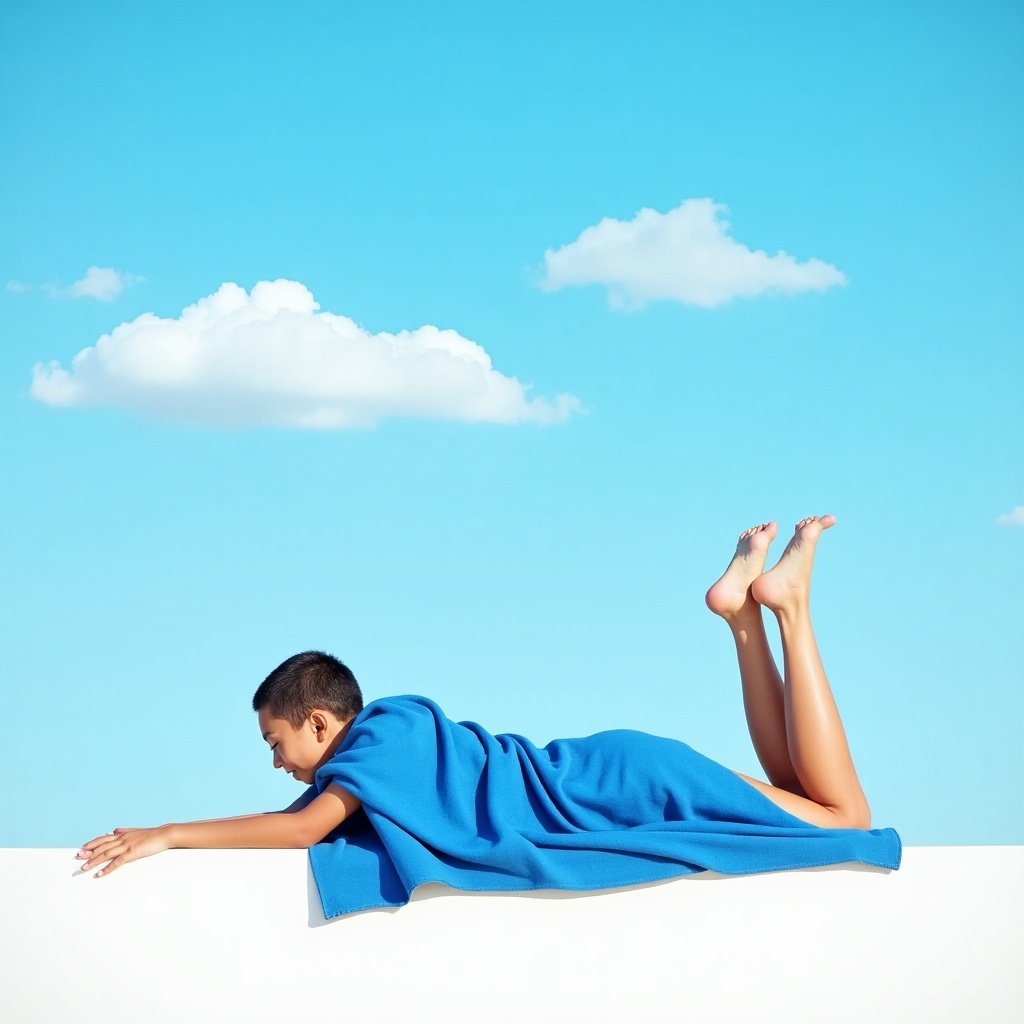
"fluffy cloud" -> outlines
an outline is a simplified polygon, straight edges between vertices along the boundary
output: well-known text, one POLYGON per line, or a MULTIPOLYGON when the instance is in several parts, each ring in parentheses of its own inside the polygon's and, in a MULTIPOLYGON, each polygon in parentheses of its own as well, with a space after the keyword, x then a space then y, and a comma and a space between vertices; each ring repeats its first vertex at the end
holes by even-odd
POLYGON ((781 250, 773 256, 752 250, 730 237, 726 208, 709 198, 689 199, 665 214, 645 207, 629 222, 604 217, 598 224, 585 229, 575 241, 546 253, 541 288, 551 291, 572 285, 599 284, 607 287, 610 306, 619 309, 639 309, 654 300, 672 300, 711 309, 736 298, 750 298, 769 292, 793 293, 823 289, 847 282, 842 271, 815 258, 801 263, 781 250))
POLYGON ((551 400, 528 397, 525 385, 494 370, 486 350, 452 330, 427 325, 408 332, 370 334, 346 317, 321 311, 311 292, 298 281, 259 281, 251 291, 229 282, 170 319, 147 313, 119 326, 74 357, 68 370, 56 362, 35 365, 30 394, 53 406, 110 406, 132 409, 170 421, 221 427, 268 425, 314 429, 333 429, 372 425, 385 417, 418 417, 507 424, 529 421, 545 424, 562 421, 580 406, 577 399, 564 393, 551 400))
POLYGON ((12 279, 7 282, 5 286, 5 291, 12 294, 25 292, 31 289, 31 285, 25 283, 17 280, 12 279))
POLYGON ((69 297, 78 298, 88 297, 103 301, 110 301, 117 297, 127 286, 145 280, 141 277, 121 272, 112 268, 90 266, 84 276, 73 284, 68 290, 69 297))
MULTIPOLYGON (((52 298, 90 298, 105 302, 111 301, 117 297, 129 286, 144 281, 144 277, 109 268, 90 266, 84 276, 68 287, 63 287, 54 282, 49 282, 39 286, 52 298)), ((25 286, 17 290, 24 290, 31 286, 25 286)))
POLYGON ((1000 525, 1024 527, 1024 506, 1016 506, 1010 512, 999 515, 996 520, 996 524, 1000 525))

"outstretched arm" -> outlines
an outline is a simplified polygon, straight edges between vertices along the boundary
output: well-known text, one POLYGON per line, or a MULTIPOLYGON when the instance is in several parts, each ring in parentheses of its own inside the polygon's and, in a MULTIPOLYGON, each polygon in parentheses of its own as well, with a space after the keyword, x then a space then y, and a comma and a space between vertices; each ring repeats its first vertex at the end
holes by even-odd
POLYGON ((359 800, 336 783, 331 783, 323 793, 301 806, 307 798, 305 794, 285 811, 183 823, 171 823, 148 829, 122 828, 84 844, 77 856, 86 858, 80 870, 85 871, 97 864, 105 864, 95 877, 108 874, 122 864, 174 848, 308 848, 321 840, 360 806, 359 800))

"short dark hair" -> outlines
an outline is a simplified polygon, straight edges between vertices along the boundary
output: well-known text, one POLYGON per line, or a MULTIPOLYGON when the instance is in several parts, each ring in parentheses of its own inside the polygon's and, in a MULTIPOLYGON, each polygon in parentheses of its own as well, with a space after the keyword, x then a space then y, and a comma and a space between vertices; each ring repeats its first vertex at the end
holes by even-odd
POLYGON ((252 702, 253 711, 258 711, 267 705, 275 717, 286 719, 295 729, 301 726, 314 708, 326 710, 343 720, 355 717, 363 708, 363 697, 359 686, 352 672, 338 659, 322 651, 306 651, 290 657, 271 672, 256 690, 252 702))

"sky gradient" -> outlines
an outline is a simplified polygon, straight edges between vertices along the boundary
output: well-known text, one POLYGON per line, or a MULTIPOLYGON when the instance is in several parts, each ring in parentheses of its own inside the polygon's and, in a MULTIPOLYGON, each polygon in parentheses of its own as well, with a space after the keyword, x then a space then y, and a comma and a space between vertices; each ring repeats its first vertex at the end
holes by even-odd
POLYGON ((702 603, 746 526, 778 520, 777 558, 797 518, 830 512, 839 518, 819 547, 812 607, 822 653, 876 826, 895 826, 907 844, 1022 843, 1024 476, 1022 226, 1024 8, 1018 3, 857 4, 151 4, 8 4, 0 18, 0 392, 5 655, 0 846, 74 846, 108 829, 283 808, 301 789, 273 766, 249 705, 256 686, 287 655, 313 647, 336 653, 355 671, 366 696, 425 693, 452 717, 545 741, 624 726, 680 738, 729 767, 764 779, 747 733, 731 636, 702 603))

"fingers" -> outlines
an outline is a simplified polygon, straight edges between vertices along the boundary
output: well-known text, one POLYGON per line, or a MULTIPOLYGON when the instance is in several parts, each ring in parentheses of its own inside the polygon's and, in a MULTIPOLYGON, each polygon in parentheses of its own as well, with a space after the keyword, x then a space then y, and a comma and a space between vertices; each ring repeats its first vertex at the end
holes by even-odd
POLYGON ((112 831, 97 837, 82 845, 81 850, 87 850, 92 849, 95 845, 107 841, 111 841, 120 835, 135 830, 128 828, 115 828, 112 831))
POLYGON ((80 868, 83 873, 100 864, 104 865, 93 877, 106 876, 124 864, 161 852, 167 848, 167 844, 159 829, 116 828, 113 833, 98 837, 83 845, 76 856, 84 860, 80 868))
MULTIPOLYGON (((123 841, 117 840, 111 844, 107 844, 88 853, 80 868, 81 872, 86 872, 96 865, 119 858, 127 851, 127 846, 123 841)), ((109 873, 109 865, 105 870, 101 870, 95 877, 105 873, 109 873)), ((78 855, 81 856, 81 850, 78 855)))
POLYGON ((126 854, 121 854, 107 864, 97 872, 93 877, 99 877, 108 875, 122 865, 122 863, 127 863, 129 859, 126 854))
POLYGON ((100 870, 95 873, 93 877, 99 877, 109 875, 113 870, 137 858, 130 844, 120 840, 116 845, 103 848, 102 852, 92 854, 86 862, 82 864, 80 871, 84 872, 99 864, 103 865, 100 870))
MULTIPOLYGON (((112 861, 127 851, 126 834, 130 829, 119 828, 110 833, 104 834, 84 844, 75 856, 84 860, 79 869, 84 873, 96 865, 108 861, 112 861)), ((114 868, 111 863, 93 877, 108 874, 114 868)), ((119 860, 117 866, 124 861, 119 860)))
POLYGON ((108 835, 93 840, 83 845, 76 856, 94 857, 100 855, 108 848, 112 845, 121 841, 121 837, 108 835))
MULTIPOLYGON (((86 873, 98 865, 102 865, 107 862, 112 862, 122 851, 110 851, 109 853, 92 857, 81 865, 80 869, 82 873, 86 873)), ((98 877, 104 873, 102 867, 93 877, 98 877)))

